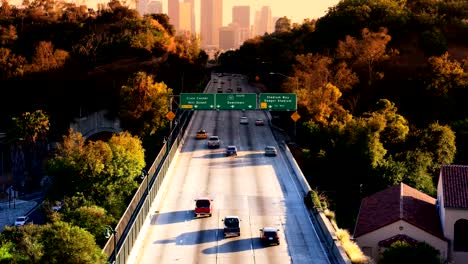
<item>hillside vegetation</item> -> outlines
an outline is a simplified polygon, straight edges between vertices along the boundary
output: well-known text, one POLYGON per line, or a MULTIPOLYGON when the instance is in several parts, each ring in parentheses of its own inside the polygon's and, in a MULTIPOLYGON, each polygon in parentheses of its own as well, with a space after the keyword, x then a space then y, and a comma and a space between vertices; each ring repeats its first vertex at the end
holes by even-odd
MULTIPOLYGON (((276 26, 275 32, 249 40, 237 50, 221 54, 218 59, 223 70, 248 74, 251 80, 262 82, 273 92, 295 92, 298 98, 298 112, 302 118, 298 120, 294 152, 311 184, 329 198, 331 207, 335 211, 339 226, 353 230, 361 198, 393 185, 403 182, 434 197, 441 164, 468 164, 468 158, 468 51, 468 1, 390 0, 343 0, 329 10, 327 14, 319 19, 292 25, 283 19, 276 26)), ((276 112, 272 115, 282 117, 282 122, 276 122, 293 135, 291 113, 276 112)))

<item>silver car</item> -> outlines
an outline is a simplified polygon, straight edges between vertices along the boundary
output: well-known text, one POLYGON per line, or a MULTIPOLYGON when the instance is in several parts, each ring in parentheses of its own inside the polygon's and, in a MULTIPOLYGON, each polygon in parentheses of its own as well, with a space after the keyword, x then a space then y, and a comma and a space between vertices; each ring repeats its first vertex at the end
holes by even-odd
POLYGON ((208 139, 207 144, 208 148, 219 148, 220 146, 220 140, 218 136, 210 136, 208 139))

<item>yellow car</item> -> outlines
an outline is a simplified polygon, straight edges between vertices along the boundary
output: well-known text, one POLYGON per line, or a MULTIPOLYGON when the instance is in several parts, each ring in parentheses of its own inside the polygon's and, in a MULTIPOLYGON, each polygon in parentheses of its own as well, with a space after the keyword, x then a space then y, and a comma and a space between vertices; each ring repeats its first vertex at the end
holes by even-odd
POLYGON ((208 135, 206 131, 207 130, 201 129, 197 131, 196 135, 196 139, 207 139, 208 135))

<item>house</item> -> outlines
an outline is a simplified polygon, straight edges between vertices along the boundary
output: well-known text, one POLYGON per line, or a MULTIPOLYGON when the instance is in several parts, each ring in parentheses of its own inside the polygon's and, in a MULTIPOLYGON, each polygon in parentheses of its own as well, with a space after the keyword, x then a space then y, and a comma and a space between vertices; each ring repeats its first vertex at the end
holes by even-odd
POLYGON ((449 259, 455 263, 468 263, 468 166, 464 165, 444 165, 441 169, 437 189, 437 206, 439 214, 439 218, 443 229, 444 236, 450 241, 449 246, 449 259))
POLYGON ((395 241, 405 241, 410 244, 414 244, 418 242, 423 241, 429 244, 439 250, 442 258, 447 259, 449 246, 449 241, 445 238, 438 212, 435 199, 405 184, 402 183, 371 195, 362 200, 357 221, 354 232, 354 238, 365 254, 375 260, 379 258, 380 254, 395 241))

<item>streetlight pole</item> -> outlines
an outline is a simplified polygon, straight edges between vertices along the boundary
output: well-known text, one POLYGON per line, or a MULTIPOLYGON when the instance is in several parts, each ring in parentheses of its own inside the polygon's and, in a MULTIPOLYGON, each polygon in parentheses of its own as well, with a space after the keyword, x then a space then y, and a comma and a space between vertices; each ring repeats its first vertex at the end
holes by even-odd
POLYGON ((285 75, 281 73, 273 72, 268 73, 271 75, 280 75, 287 78, 294 79, 295 79, 296 85, 296 91, 298 90, 299 86, 299 78, 295 76, 295 77, 285 75))
POLYGON ((114 261, 111 263, 116 263, 117 258, 116 254, 117 246, 117 232, 115 229, 108 225, 105 225, 105 234, 104 234, 107 239, 108 239, 113 235, 114 244, 113 255, 114 261))

